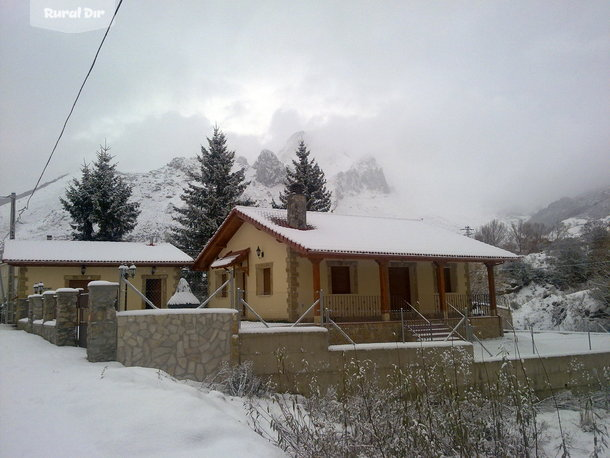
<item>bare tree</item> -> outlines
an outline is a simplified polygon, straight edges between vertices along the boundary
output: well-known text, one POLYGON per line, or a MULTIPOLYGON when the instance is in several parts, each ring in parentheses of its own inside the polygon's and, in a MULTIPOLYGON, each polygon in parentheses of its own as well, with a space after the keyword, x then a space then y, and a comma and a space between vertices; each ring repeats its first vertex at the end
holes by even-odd
POLYGON ((508 230, 506 225, 502 222, 495 219, 480 227, 475 233, 475 239, 476 239, 485 243, 499 247, 504 247, 507 240, 508 230))
POLYGON ((531 223, 520 220, 516 223, 511 223, 510 234, 518 254, 527 254, 540 251, 548 241, 546 237, 547 231, 546 226, 540 223, 531 223))

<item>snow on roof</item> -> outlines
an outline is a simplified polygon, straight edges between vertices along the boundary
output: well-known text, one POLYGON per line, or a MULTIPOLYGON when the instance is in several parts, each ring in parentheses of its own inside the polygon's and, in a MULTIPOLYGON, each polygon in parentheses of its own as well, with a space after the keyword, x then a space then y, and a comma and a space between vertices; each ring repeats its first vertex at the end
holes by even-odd
POLYGON ((226 256, 224 257, 215 261, 211 264, 211 268, 220 268, 229 266, 241 255, 239 254, 232 254, 234 255, 226 256))
POLYGON ((174 246, 168 243, 161 243, 153 245, 137 242, 71 241, 38 241, 6 240, 2 262, 13 263, 24 263, 45 264, 49 263, 82 264, 113 264, 122 263, 187 265, 193 262, 192 258, 174 246))
POLYGON ((494 259, 518 259, 517 255, 507 251, 449 231, 428 225, 419 220, 358 216, 350 216, 319 212, 307 212, 307 224, 312 229, 302 230, 289 227, 286 220, 286 210, 238 206, 236 212, 309 252, 348 254, 372 254, 390 256, 454 257, 494 259))

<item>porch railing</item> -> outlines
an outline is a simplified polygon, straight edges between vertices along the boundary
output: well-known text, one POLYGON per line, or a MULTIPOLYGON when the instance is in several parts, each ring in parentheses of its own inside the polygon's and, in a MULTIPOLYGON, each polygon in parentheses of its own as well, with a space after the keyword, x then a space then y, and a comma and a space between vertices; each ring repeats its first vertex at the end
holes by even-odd
MULTIPOLYGON (((449 308, 449 316, 458 317, 457 311, 462 314, 473 316, 490 316, 490 303, 489 294, 485 293, 464 294, 450 293, 446 293, 447 302, 451 304, 454 308, 449 308)), ((505 306, 507 301, 503 296, 496 296, 496 302, 498 306, 505 306)), ((435 309, 439 314, 440 308, 439 294, 434 295, 435 309)))
POLYGON ((369 296, 346 294, 331 294, 324 297, 324 307, 328 309, 330 316, 335 320, 364 319, 379 320, 381 316, 380 296, 369 296))

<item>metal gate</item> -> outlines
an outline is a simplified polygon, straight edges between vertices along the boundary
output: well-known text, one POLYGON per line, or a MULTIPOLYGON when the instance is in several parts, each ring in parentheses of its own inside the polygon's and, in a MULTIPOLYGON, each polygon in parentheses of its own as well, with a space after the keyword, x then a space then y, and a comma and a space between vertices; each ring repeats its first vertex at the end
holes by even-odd
POLYGON ((87 336, 88 314, 89 310, 88 305, 88 293, 81 292, 78 297, 77 306, 77 315, 76 338, 76 342, 78 347, 86 348, 87 344, 87 336))

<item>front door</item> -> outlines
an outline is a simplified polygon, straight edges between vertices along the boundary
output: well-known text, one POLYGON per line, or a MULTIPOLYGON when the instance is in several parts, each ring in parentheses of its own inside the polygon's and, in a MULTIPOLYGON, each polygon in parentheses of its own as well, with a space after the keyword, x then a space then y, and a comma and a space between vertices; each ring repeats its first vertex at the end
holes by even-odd
MULTIPOLYGON (((158 278, 149 278, 145 280, 145 295, 156 307, 161 308, 162 306, 162 286, 162 279, 158 278)), ((150 309, 152 308, 148 303, 144 302, 145 308, 150 309)))
POLYGON ((402 308, 409 308, 404 303, 405 301, 411 303, 410 278, 408 267, 389 267, 389 289, 391 310, 396 311, 402 308))

